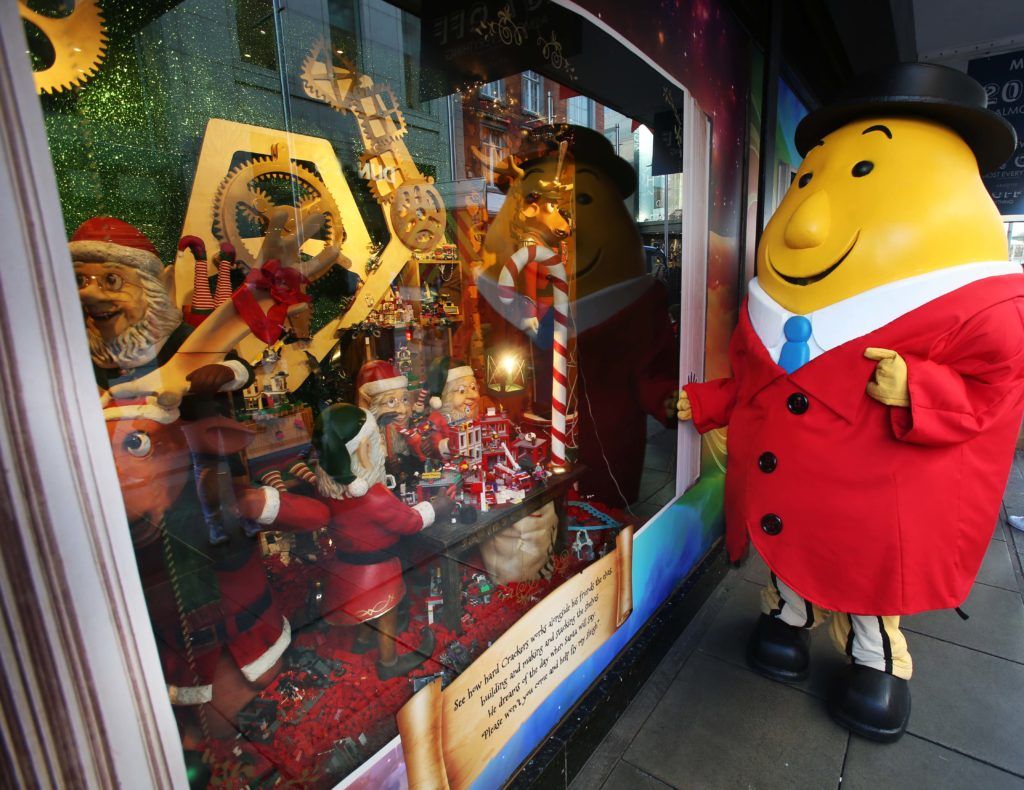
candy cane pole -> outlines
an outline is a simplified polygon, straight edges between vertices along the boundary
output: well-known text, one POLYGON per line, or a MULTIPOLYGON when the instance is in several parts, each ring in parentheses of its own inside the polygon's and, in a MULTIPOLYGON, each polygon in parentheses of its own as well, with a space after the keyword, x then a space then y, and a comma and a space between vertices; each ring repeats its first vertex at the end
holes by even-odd
POLYGON ((568 281, 563 258, 559 253, 543 245, 528 245, 517 250, 501 270, 498 279, 498 297, 505 306, 511 304, 515 295, 515 282, 517 277, 528 264, 535 261, 546 269, 553 286, 554 331, 553 337, 551 445, 551 461, 554 466, 565 466, 566 420, 568 393, 568 281))

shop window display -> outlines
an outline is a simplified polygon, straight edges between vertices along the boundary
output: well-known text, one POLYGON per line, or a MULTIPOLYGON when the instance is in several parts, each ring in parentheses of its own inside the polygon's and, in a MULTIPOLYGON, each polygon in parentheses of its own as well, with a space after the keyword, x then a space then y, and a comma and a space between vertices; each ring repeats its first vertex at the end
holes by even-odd
POLYGON ((637 165, 609 142, 601 97, 577 95, 531 69, 456 82, 418 66, 419 19, 377 0, 333 4, 324 18, 274 14, 270 4, 229 0, 154 4, 77 2, 72 16, 47 3, 25 5, 32 49, 96 379, 163 671, 193 783, 330 785, 346 777, 397 734, 396 715, 413 694, 435 681, 446 687, 543 596, 615 549, 620 530, 643 524, 654 493, 673 488, 675 406, 678 387, 678 296, 649 274, 634 214, 637 165))

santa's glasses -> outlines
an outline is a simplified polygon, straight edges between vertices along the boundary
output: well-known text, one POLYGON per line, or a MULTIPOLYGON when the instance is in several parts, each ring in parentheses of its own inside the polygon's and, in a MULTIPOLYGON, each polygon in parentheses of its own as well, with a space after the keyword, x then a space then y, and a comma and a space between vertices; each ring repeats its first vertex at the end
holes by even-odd
POLYGON ((126 280, 122 275, 114 272, 106 272, 99 274, 76 273, 77 286, 79 290, 83 290, 93 283, 100 289, 107 292, 121 292, 125 287, 134 286, 138 284, 126 280))

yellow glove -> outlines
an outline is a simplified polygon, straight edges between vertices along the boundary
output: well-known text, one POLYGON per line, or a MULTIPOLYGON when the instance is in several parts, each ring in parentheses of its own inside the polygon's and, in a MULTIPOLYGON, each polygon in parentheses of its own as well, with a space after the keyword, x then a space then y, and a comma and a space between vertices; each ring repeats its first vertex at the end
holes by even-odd
POLYGON ((679 397, 676 406, 677 416, 680 421, 692 420, 692 408, 687 394, 684 389, 679 392, 679 397))
POLYGON ((886 405, 906 407, 910 405, 907 363, 896 351, 879 348, 867 348, 864 353, 864 357, 878 362, 873 379, 867 386, 867 395, 886 405))

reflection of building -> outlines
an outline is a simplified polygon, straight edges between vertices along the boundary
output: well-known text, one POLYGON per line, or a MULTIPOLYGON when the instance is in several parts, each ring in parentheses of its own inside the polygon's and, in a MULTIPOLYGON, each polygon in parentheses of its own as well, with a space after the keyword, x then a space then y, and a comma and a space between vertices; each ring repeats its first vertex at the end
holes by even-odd
MULTIPOLYGON (((606 109, 589 97, 571 94, 560 84, 531 70, 490 82, 463 95, 461 103, 454 106, 456 129, 463 121, 465 131, 461 150, 456 146, 454 171, 458 178, 490 177, 470 151, 470 145, 476 145, 488 160, 496 163, 509 154, 511 145, 521 130, 552 123, 572 123, 604 131, 606 109)), ((487 208, 495 213, 504 199, 492 182, 487 184, 487 208)))

